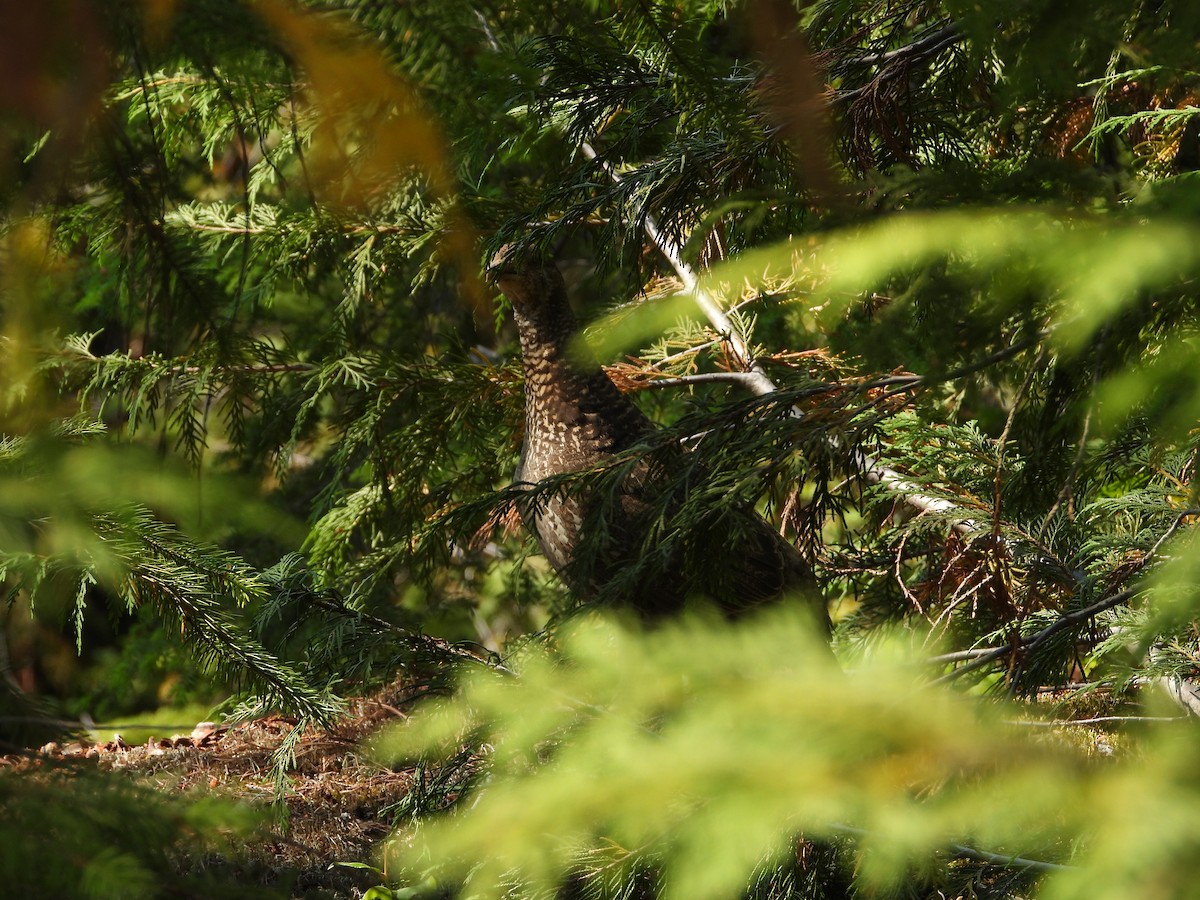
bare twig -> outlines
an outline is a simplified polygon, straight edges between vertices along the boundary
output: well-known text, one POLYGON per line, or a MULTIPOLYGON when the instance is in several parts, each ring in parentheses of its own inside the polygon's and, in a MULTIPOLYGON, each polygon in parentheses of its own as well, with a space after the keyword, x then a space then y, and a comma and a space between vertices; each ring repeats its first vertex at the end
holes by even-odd
MULTIPOLYGON (((262 374, 310 373, 320 369, 317 365, 310 363, 246 364, 208 367, 171 365, 142 357, 129 357, 128 362, 142 364, 153 370, 164 371, 171 376, 196 375, 209 370, 215 373, 262 374)), ((98 362, 101 358, 94 355, 90 353, 64 353, 61 358, 71 359, 81 356, 85 359, 98 362)))
POLYGON ((880 70, 866 83, 854 89, 834 92, 829 97, 830 105, 847 104, 876 89, 881 79, 898 76, 905 77, 915 64, 926 62, 942 51, 964 40, 966 36, 955 24, 951 24, 905 46, 889 51, 864 55, 837 67, 841 72, 860 65, 879 66, 880 70))
MULTIPOLYGON (((192 231, 207 232, 245 236, 266 233, 268 229, 261 226, 240 226, 227 224, 181 223, 182 227, 192 231)), ((403 234, 413 230, 407 226, 380 224, 363 225, 342 225, 339 230, 344 234, 360 234, 367 233, 384 235, 395 234, 403 234)))
POLYGON ((930 664, 937 665, 948 663, 973 660, 996 652, 998 648, 990 647, 956 651, 931 657, 924 661, 930 664))
MULTIPOLYGON (((1038 633, 1014 640, 1002 646, 959 651, 932 657, 927 661, 934 665, 963 660, 972 660, 967 664, 939 678, 937 682, 950 680, 988 664, 1017 650, 1032 651, 1062 630, 1089 619, 1130 599, 1139 592, 1139 588, 1130 588, 1082 609, 1066 614, 1038 633)), ((1182 526, 1186 519, 1200 515, 1200 508, 1188 508, 1179 512, 1172 524, 1156 542, 1146 555, 1144 563, 1148 563, 1158 555, 1161 548, 1182 526)), ((1184 707, 1200 714, 1200 704, 1185 704, 1184 707)), ((1164 685, 1170 693, 1173 689, 1171 685, 1164 685)))
POLYGON ((1126 590, 1079 610, 1064 615, 1049 626, 1036 634, 1016 639, 1002 646, 984 651, 971 662, 935 680, 934 684, 952 680, 971 671, 982 667, 1019 649, 1032 650, 1063 630, 1071 626, 1085 621, 1134 597, 1139 591, 1135 588, 1126 590))
POLYGON ((506 676, 514 677, 516 673, 502 664, 499 657, 485 650, 482 655, 469 649, 461 642, 456 643, 405 628, 361 610, 351 608, 342 601, 316 595, 311 602, 339 615, 355 617, 370 623, 378 629, 395 635, 405 644, 413 649, 448 662, 462 661, 480 665, 506 676))
POLYGON ((904 57, 918 58, 933 54, 964 39, 965 35, 957 24, 952 22, 919 39, 899 48, 883 52, 863 55, 850 61, 851 64, 864 65, 882 65, 904 57))
POLYGON ((1161 723, 1186 721, 1192 717, 1185 715, 1180 716, 1102 716, 1083 719, 1065 720, 1007 720, 1005 724, 1027 727, 1058 727, 1079 726, 1108 723, 1143 722, 1161 723))
POLYGON ((1070 500, 1075 480, 1083 461, 1086 451, 1091 424, 1092 410, 1089 408, 1085 416, 1075 456, 1061 489, 1050 509, 1046 514, 1037 532, 1039 539, 1043 536, 1061 507, 1063 503, 1070 500))
POLYGON ((753 391, 759 381, 753 373, 734 371, 719 371, 679 376, 672 376, 666 375, 645 381, 641 384, 646 388, 667 388, 684 386, 701 383, 716 383, 720 382, 737 384, 753 391))
MULTIPOLYGON (((958 858, 968 858, 1010 868, 1020 868, 1046 872, 1073 870, 1077 867, 1030 859, 1013 855, 1008 855, 981 850, 960 844, 949 844, 949 848, 958 858)), ((858 837, 868 837, 871 833, 864 829, 842 824, 836 823, 830 826, 833 830, 858 837)))
POLYGON ((1018 411, 1035 378, 1046 355, 1045 347, 1042 347, 1014 398, 1002 432, 997 441, 997 457, 994 483, 993 536, 1000 536, 1001 514, 1001 486, 1003 470, 1004 454, 1010 433, 1018 411))
POLYGON ((951 844, 951 848, 957 857, 973 859, 995 865, 1011 868, 1018 868, 1044 872, 1072 871, 1078 867, 1036 860, 1018 856, 1011 856, 985 851, 959 844, 951 844))
MULTIPOLYGON (((318 366, 306 363, 292 363, 288 364, 246 365, 222 366, 213 370, 225 373, 260 374, 295 373, 312 372, 317 370, 318 366)), ((170 374, 198 374, 205 371, 205 367, 191 366, 169 368, 170 374)))
POLYGON ((1101 343, 1096 350, 1096 358, 1093 364, 1091 378, 1092 394, 1084 420, 1075 457, 1060 491, 1050 509, 1043 519, 1037 533, 1040 542, 1064 502, 1068 502, 1068 516, 1071 512, 1073 486, 1085 456, 1091 425, 1095 394, 1095 390, 1099 382, 1101 361, 1104 356, 1102 352, 1104 336, 1108 333, 1106 328, 1102 333, 1101 343))
POLYGON ((1145 559, 1148 561, 1157 555, 1163 544, 1176 534, 1186 519, 1191 517, 1200 516, 1200 508, 1188 508, 1179 512, 1172 524, 1167 530, 1155 543, 1148 552, 1145 559))
POLYGON ((718 338, 698 345, 692 346, 670 355, 664 357, 653 364, 654 368, 659 369, 663 366, 694 355, 706 349, 723 343, 722 339, 718 338))

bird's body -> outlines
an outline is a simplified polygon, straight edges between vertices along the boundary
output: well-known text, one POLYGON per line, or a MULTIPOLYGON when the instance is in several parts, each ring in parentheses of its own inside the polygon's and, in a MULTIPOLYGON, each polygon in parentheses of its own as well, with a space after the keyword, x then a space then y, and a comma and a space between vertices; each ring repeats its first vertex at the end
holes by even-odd
MULTIPOLYGON (((651 437, 655 427, 629 398, 620 392, 579 339, 561 275, 552 264, 527 264, 509 259, 507 247, 493 259, 490 274, 512 304, 520 336, 525 383, 525 436, 516 482, 531 486, 545 479, 594 468, 651 437)), ((593 596, 642 550, 648 526, 646 494, 660 486, 648 462, 639 462, 626 477, 604 517, 606 551, 588 573, 580 573, 575 565, 581 541, 599 537, 585 534, 593 500, 576 492, 553 492, 522 511, 527 526, 534 532, 549 562, 577 595, 593 596)), ((639 582, 627 599, 643 614, 653 616, 678 611, 691 593, 705 593, 730 615, 791 591, 813 591, 811 570, 797 551, 752 510, 740 510, 736 544, 730 557, 732 569, 719 590, 708 590, 681 571, 681 561, 672 559, 664 570, 639 582)))
MULTIPOLYGON (((578 331, 560 274, 554 267, 529 267, 513 273, 500 272, 495 280, 512 301, 521 339, 526 401, 524 443, 515 482, 530 485, 552 477, 590 469, 634 445, 651 431, 654 425, 615 386, 581 345, 573 340, 578 331)), ((548 497, 524 517, 552 566, 578 593, 592 594, 592 586, 581 583, 570 568, 587 512, 579 497, 558 493, 548 497)), ((628 523, 612 522, 610 526, 619 528, 628 523)), ((630 494, 625 505, 633 505, 634 497, 630 494)))

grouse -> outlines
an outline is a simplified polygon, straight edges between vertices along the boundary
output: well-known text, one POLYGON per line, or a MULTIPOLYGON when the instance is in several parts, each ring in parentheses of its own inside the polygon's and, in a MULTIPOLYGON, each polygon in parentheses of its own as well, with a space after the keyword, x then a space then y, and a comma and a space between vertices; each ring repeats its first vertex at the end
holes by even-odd
MULTIPOLYGON (((579 337, 563 278, 555 265, 521 258, 508 244, 492 258, 487 273, 512 305, 521 343, 525 394, 525 435, 515 485, 531 488, 542 480, 598 467, 653 435, 656 427, 613 383, 579 337)), ((804 595, 818 606, 818 617, 829 624, 809 566, 798 551, 752 509, 738 510, 737 542, 730 550, 727 576, 707 584, 687 575, 680 559, 672 558, 628 590, 623 598, 648 619, 676 613, 690 596, 705 595, 731 617, 786 594, 804 595)), ((583 541, 602 536, 586 533, 597 498, 571 491, 544 492, 536 501, 521 506, 522 519, 536 537, 548 561, 576 595, 590 599, 635 562, 650 528, 648 494, 664 483, 658 466, 642 459, 627 475, 604 517, 603 553, 582 571, 576 560, 583 541)))

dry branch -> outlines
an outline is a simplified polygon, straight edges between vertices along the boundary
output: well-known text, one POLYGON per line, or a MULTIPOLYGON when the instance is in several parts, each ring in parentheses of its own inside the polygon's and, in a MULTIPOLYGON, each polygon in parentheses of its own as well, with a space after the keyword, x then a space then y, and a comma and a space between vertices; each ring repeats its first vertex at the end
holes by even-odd
MULTIPOLYGON (((722 337, 732 357, 744 370, 746 387, 757 395, 762 396, 778 391, 777 386, 754 360, 745 337, 715 299, 702 288, 696 273, 682 257, 681 249, 660 229, 654 217, 648 214, 644 219, 644 229, 651 240, 672 266, 704 315, 722 337)), ((923 514, 949 514, 961 510, 955 502, 923 493, 921 486, 860 450, 855 449, 851 451, 851 459, 867 481, 881 485, 902 496, 905 502, 923 514)), ((621 176, 610 163, 600 158, 590 143, 582 142, 580 148, 584 155, 593 160, 616 182, 620 182, 621 176)), ((955 530, 965 535, 978 531, 981 527, 976 520, 964 516, 954 524, 955 530)), ((802 416, 801 410, 795 410, 796 416, 802 416)))

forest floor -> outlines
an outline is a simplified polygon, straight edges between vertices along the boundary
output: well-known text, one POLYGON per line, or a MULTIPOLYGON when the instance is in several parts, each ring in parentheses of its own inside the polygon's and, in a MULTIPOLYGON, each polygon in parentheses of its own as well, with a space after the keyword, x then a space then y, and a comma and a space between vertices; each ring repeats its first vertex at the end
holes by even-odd
MULTIPOLYGON (((260 888, 273 897, 289 896, 306 900, 357 900, 388 880, 384 850, 391 840, 400 840, 421 817, 451 806, 477 774, 478 757, 465 750, 444 766, 388 765, 372 749, 380 732, 405 720, 431 691, 427 682, 416 686, 404 679, 347 702, 344 716, 328 729, 307 728, 295 743, 295 760, 281 787, 276 781, 275 753, 294 731, 296 720, 274 715, 239 724, 199 723, 186 734, 155 735, 135 744, 118 737, 102 743, 79 740, 48 743, 35 752, 0 757, 0 769, 34 776, 100 770, 169 794, 214 795, 248 805, 260 813, 260 827, 232 852, 203 855, 179 853, 181 870, 209 872, 228 883, 260 888)), ((1101 691, 1082 697, 1069 691, 1043 693, 1029 706, 1031 726, 1054 724, 1051 729, 1036 728, 1041 737, 1073 748, 1082 758, 1123 756, 1126 736, 1102 717, 1127 712, 1124 701, 1101 691)), ((378 891, 370 897, 391 896, 378 891)))
MULTIPOLYGON (((294 897, 360 898, 365 890, 382 882, 379 872, 355 864, 384 867, 382 849, 408 797, 424 794, 430 775, 419 767, 393 768, 374 760, 369 743, 385 727, 402 721, 427 691, 396 682, 369 695, 348 701, 345 715, 329 730, 306 729, 295 747, 295 765, 289 770, 282 793, 277 790, 273 755, 293 729, 296 721, 276 715, 236 725, 200 723, 188 734, 153 736, 135 745, 120 738, 96 745, 84 740, 48 743, 35 754, 0 757, 0 766, 29 772, 63 766, 126 772, 134 779, 167 792, 211 792, 254 806, 263 812, 263 827, 234 857, 183 861, 184 865, 235 867, 224 874, 294 897)), ((442 797, 456 795, 442 784, 442 797)), ((456 777, 470 777, 464 769, 456 777)))

